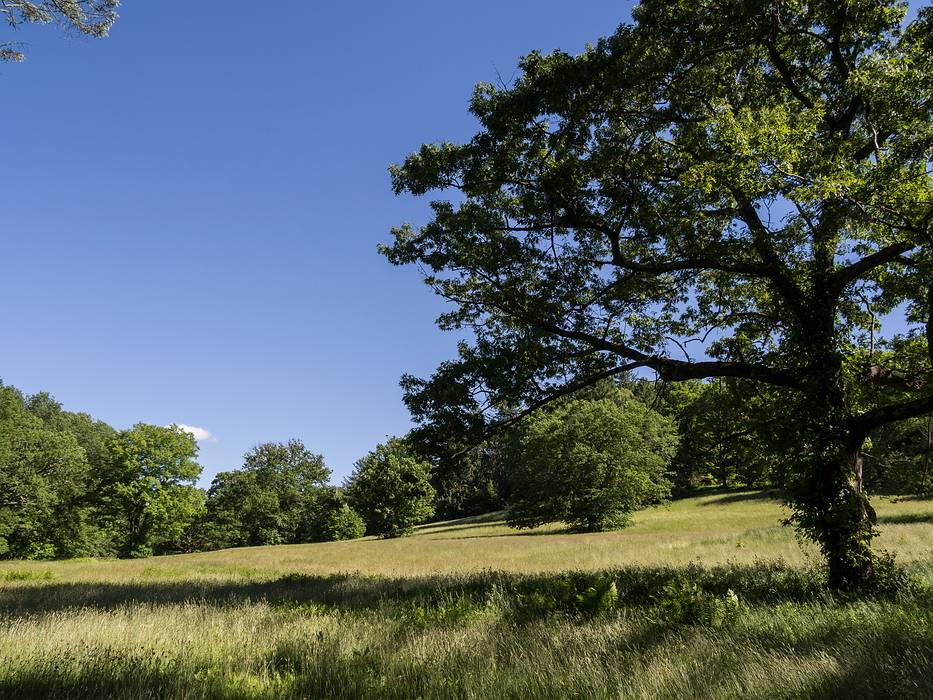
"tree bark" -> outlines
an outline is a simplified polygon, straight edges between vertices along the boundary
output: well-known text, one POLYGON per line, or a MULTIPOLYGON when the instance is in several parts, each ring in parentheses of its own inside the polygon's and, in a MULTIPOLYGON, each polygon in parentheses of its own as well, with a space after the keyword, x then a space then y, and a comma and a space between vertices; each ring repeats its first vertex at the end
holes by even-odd
POLYGON ((825 340, 816 344, 821 351, 813 355, 813 371, 802 394, 801 415, 806 421, 803 438, 810 446, 809 462, 792 481, 788 488, 788 496, 795 513, 794 519, 801 528, 819 544, 828 566, 828 585, 837 590, 867 589, 873 584, 875 570, 871 542, 875 532, 874 526, 875 518, 862 484, 862 447, 866 433, 852 426, 851 415, 842 369, 842 358, 836 350, 828 323, 815 328, 810 340, 825 340), (820 328, 829 332, 819 333, 820 328))

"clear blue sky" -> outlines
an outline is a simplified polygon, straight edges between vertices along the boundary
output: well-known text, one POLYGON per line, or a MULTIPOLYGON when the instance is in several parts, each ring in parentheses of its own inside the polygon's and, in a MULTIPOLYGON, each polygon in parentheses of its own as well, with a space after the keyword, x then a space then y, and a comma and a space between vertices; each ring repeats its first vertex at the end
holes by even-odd
POLYGON ((243 453, 256 442, 297 437, 324 456, 338 482, 377 441, 411 427, 397 383, 402 372, 425 374, 453 353, 454 339, 436 330, 432 321, 442 308, 413 269, 392 268, 375 251, 393 224, 425 219, 425 202, 393 197, 386 168, 426 141, 467 139, 475 129, 466 109, 473 83, 512 77, 517 58, 533 49, 577 51, 629 18, 629 3, 510 0, 453 3, 417 1, 325 3, 291 0, 266 3, 241 0, 127 0, 109 40, 65 39, 54 26, 1 32, 0 38, 29 42, 27 63, 0 66, 3 135, 0 282, 3 312, 0 379, 29 393, 47 389, 70 410, 83 410, 120 428, 139 422, 201 426, 215 437, 200 444, 205 486, 218 470, 237 468, 243 453))

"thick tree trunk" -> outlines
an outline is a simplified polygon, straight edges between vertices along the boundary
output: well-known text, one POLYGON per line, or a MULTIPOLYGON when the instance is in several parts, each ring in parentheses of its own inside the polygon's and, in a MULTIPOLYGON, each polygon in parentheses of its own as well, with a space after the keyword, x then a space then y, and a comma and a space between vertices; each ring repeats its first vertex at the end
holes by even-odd
POLYGON ((801 417, 805 423, 802 437, 810 447, 807 464, 803 465, 788 487, 789 500, 795 511, 794 519, 806 535, 818 543, 827 562, 829 587, 841 590, 865 589, 872 585, 875 572, 871 541, 875 533, 875 518, 862 484, 862 463, 861 449, 865 436, 852 432, 846 394, 842 376, 841 359, 833 353, 829 352, 819 357, 818 368, 802 398, 801 417))
POLYGON ((835 466, 829 491, 823 495, 828 506, 824 518, 822 540, 821 544, 828 563, 828 583, 831 588, 846 590, 862 589, 870 586, 874 578, 874 560, 870 542, 874 535, 875 515, 862 488, 862 469, 863 459, 860 452, 861 440, 857 446, 851 441, 835 466))

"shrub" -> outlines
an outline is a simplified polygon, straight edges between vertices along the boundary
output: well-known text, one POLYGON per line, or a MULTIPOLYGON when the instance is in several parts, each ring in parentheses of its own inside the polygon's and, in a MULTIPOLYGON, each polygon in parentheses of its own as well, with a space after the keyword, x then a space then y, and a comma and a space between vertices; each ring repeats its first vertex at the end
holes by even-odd
POLYGON ((361 516, 346 503, 341 503, 338 507, 324 511, 320 517, 319 532, 321 541, 335 541, 357 539, 365 535, 365 524, 361 516))
POLYGON ((654 614, 655 621, 663 623, 716 627, 721 627, 732 623, 745 611, 738 595, 730 588, 722 595, 717 595, 706 592, 695 583, 680 581, 674 581, 666 585, 657 599, 654 614))
POLYGON ((629 391, 612 386, 607 396, 570 400, 550 410, 536 412, 527 418, 520 435, 520 447, 510 468, 510 499, 508 517, 510 524, 517 527, 532 527, 548 522, 563 521, 580 530, 593 531, 616 529, 627 525, 634 510, 668 497, 670 487, 665 472, 676 447, 678 437, 673 423, 635 399, 629 391))
POLYGON ((378 445, 375 450, 356 463, 355 469, 346 487, 347 497, 352 507, 363 516, 369 533, 386 538, 409 534, 415 526, 433 515, 435 491, 429 482, 430 464, 418 457, 404 440, 391 439, 385 444, 378 445))

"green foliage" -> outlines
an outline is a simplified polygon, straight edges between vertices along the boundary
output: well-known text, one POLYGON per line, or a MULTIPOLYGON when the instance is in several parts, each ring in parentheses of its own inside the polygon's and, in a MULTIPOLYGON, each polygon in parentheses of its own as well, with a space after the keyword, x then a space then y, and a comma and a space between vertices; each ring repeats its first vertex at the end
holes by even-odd
POLYGON ((673 624, 696 625, 718 628, 735 622, 743 613, 744 607, 734 591, 729 588, 722 596, 708 593, 695 584, 677 580, 666 585, 657 599, 654 617, 658 622, 673 624))
MULTIPOLYGON (((930 227, 933 196, 929 145, 933 136, 933 8, 925 7, 905 26, 906 3, 853 0, 847 3, 645 0, 633 10, 634 21, 576 55, 529 53, 511 85, 478 85, 470 107, 480 131, 465 144, 427 144, 390 170, 395 193, 457 195, 431 204, 433 217, 422 227, 400 226, 383 252, 393 264, 415 264, 426 271, 426 283, 454 306, 437 321, 442 329, 462 329, 470 339, 427 380, 404 376, 405 399, 422 433, 448 449, 476 443, 517 415, 579 388, 639 368, 652 368, 665 382, 724 377, 778 395, 779 433, 793 441, 792 451, 769 455, 774 462, 787 458, 783 481, 795 524, 823 549, 835 588, 868 586, 873 573, 871 508, 860 477, 862 444, 873 430, 933 410, 933 248, 930 227), (900 326, 879 339, 877 319, 900 319, 900 326)), ((742 421, 741 403, 717 407, 729 423, 742 421)), ((701 457, 717 430, 697 423, 701 457)), ((755 444, 735 444, 747 463, 755 444)))
POLYGON ((666 471, 677 444, 677 435, 672 421, 649 409, 625 389, 612 388, 606 398, 588 398, 568 400, 549 410, 542 410, 526 418, 520 429, 520 448, 510 469, 511 497, 508 513, 509 524, 519 527, 532 527, 548 522, 563 521, 578 529, 591 531, 616 529, 628 524, 632 512, 645 505, 658 502, 670 494, 666 471))
POLYGON ((929 493, 933 488, 933 413, 885 427, 875 433, 866 449, 864 473, 867 487, 877 493, 906 494, 929 493))
POLYGON ((502 509, 506 503, 508 493, 507 466, 512 460, 511 452, 514 448, 514 436, 511 431, 491 437, 482 444, 453 457, 441 450, 439 454, 434 455, 435 465, 432 471, 432 483, 437 493, 435 501, 436 513, 439 518, 446 519, 486 513, 502 509))
POLYGON ((430 464, 416 456, 413 450, 404 440, 393 438, 386 443, 379 445, 365 457, 359 460, 346 486, 346 494, 350 504, 366 521, 367 533, 386 538, 409 534, 417 524, 422 523, 434 514, 434 503, 435 492, 429 481, 430 464))
MULTIPOLYGON (((15 28, 18 24, 29 23, 48 24, 54 22, 62 26, 65 30, 99 38, 106 37, 111 27, 117 19, 117 9, 120 5, 120 0, 0 0, 0 17, 8 26, 15 28)), ((0 61, 21 62, 25 57, 19 44, 0 44, 0 61)))
POLYGON ((615 581, 609 578, 601 578, 577 595, 576 599, 581 608, 593 616, 604 615, 614 612, 619 602, 618 588, 615 581))
POLYGON ((76 538, 83 522, 79 502, 84 493, 88 469, 85 453, 73 435, 47 429, 40 420, 28 412, 23 397, 17 390, 0 384, 0 558, 45 559, 72 555, 81 547, 76 538))
POLYGON ((316 495, 314 506, 309 512, 309 521, 305 526, 305 541, 336 541, 356 539, 364 536, 366 527, 365 523, 361 516, 349 506, 342 492, 334 488, 324 488, 316 495))
POLYGON ((110 443, 110 458, 101 483, 100 509, 111 529, 115 530, 119 551, 123 556, 142 557, 155 553, 178 551, 180 539, 189 525, 198 518, 203 510, 204 493, 193 486, 202 469, 196 461, 198 450, 194 436, 175 426, 167 428, 139 423, 134 428, 120 432, 110 443))
POLYGON ((881 550, 877 555, 874 562, 875 572, 871 588, 859 593, 869 593, 881 597, 896 599, 908 599, 917 595, 921 589, 920 582, 906 569, 897 563, 893 553, 881 550))
POLYGON ((300 440, 295 439, 282 443, 264 443, 253 448, 245 455, 242 470, 217 473, 207 493, 207 517, 203 527, 208 544, 213 547, 229 547, 294 543, 308 540, 301 532, 315 508, 315 500, 331 473, 324 463, 323 457, 308 450, 300 440))

